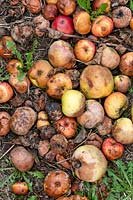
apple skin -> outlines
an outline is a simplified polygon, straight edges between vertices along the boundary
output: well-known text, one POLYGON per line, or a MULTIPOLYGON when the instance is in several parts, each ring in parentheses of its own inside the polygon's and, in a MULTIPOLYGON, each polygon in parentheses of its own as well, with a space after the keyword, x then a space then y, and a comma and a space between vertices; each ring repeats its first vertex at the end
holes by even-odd
POLYGON ((81 39, 83 40, 80 40, 75 44, 74 51, 76 58, 84 62, 89 62, 94 56, 96 49, 96 47, 94 43, 86 39, 81 39))
POLYGON ((110 10, 111 5, 111 1, 109 0, 94 0, 92 5, 94 10, 98 10, 96 9, 100 8, 100 6, 104 3, 106 3, 107 6, 105 12, 107 12, 107 14, 110 10))
POLYGON ((124 93, 126 93, 129 89, 131 85, 131 81, 129 77, 125 75, 118 75, 114 77, 114 80, 115 86, 117 90, 118 91, 124 93))
POLYGON ((18 67, 22 68, 23 67, 21 62, 20 61, 16 59, 14 59, 10 60, 7 64, 7 71, 12 74, 13 73, 17 73, 18 71, 17 67, 18 69, 18 67))
POLYGON ((114 140, 114 139, 110 137, 106 139, 105 139, 102 145, 102 151, 107 159, 112 160, 118 159, 119 158, 123 155, 124 151, 124 146, 120 143, 114 140))
POLYGON ((112 32, 114 27, 112 19, 104 15, 101 15, 99 16, 94 20, 92 24, 92 28, 91 31, 94 36, 99 37, 104 37, 108 35, 112 32))
POLYGON ((132 17, 129 24, 130 25, 130 29, 133 30, 133 15, 132 17))
POLYGON ((119 68, 122 73, 123 74, 129 76, 133 76, 133 52, 129 52, 125 53, 125 54, 121 56, 119 68))
POLYGON ((100 65, 88 65, 82 72, 80 78, 80 86, 81 90, 86 97, 87 99, 91 98, 98 99, 96 98, 101 98, 107 96, 112 92, 114 87, 114 83, 112 74, 109 69, 100 65))
POLYGON ((12 37, 8 36, 3 36, 0 40, 0 57, 5 58, 11 58, 12 54, 12 50, 8 48, 7 47, 7 41, 12 41, 13 43, 13 41, 12 37))
POLYGON ((127 96, 120 92, 115 92, 111 93, 108 97, 107 96, 104 102, 104 108, 107 114, 110 118, 115 119, 119 118, 123 112, 127 109, 128 105, 128 100, 127 96))
POLYGON ((0 103, 4 103, 8 101, 12 98, 13 94, 14 94, 13 91, 12 87, 6 82, 0 82, 0 103))
POLYGON ((17 182, 13 184, 12 187, 12 192, 17 195, 26 195, 28 192, 28 186, 26 182, 17 182))
MULTIPOLYGON (((60 31, 66 34, 73 34, 74 32, 74 27, 72 18, 68 16, 62 15, 60 15, 56 17, 52 23, 52 25, 51 25, 53 29, 60 31)), ((63 39, 67 39, 69 37, 63 37, 63 39)))

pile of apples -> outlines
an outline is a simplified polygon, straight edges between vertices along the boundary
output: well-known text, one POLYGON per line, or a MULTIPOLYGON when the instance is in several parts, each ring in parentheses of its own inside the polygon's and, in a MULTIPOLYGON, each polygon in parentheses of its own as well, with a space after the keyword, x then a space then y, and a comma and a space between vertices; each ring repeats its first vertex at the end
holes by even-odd
MULTIPOLYGON (((48 50, 48 60, 44 59, 36 60, 28 72, 24 79, 20 82, 17 78, 18 71, 17 67, 21 68, 22 64, 18 59, 12 59, 12 51, 6 47, 6 40, 16 40, 9 36, 3 36, 0 41, 0 57, 7 59, 7 70, 10 74, 9 82, 0 82, 0 104, 5 103, 12 99, 16 92, 22 94, 27 92, 32 84, 40 88, 46 92, 48 96, 56 102, 60 102, 62 114, 53 123, 57 133, 47 141, 40 142, 39 149, 39 154, 44 157, 49 151, 48 146, 54 149, 54 141, 57 140, 57 135, 62 142, 67 146, 70 140, 74 139, 77 133, 76 131, 78 124, 89 132, 93 128, 97 129, 97 133, 103 140, 100 149, 92 144, 83 144, 74 151, 72 157, 72 161, 66 168, 70 170, 73 168, 77 177, 81 180, 91 182, 97 181, 103 177, 107 168, 107 160, 114 160, 120 158, 124 152, 124 145, 133 144, 133 105, 130 104, 127 94, 132 85, 131 81, 133 74, 133 52, 127 52, 120 56, 114 48, 104 45, 100 57, 100 62, 92 65, 91 62, 95 57, 97 52, 97 46, 95 43, 99 38, 108 36, 116 28, 123 28, 128 27, 133 30, 133 19, 131 10, 123 4, 112 10, 112 17, 108 17, 111 10, 111 0, 94 0, 91 5, 95 11, 103 3, 107 4, 105 14, 98 16, 92 21, 89 13, 78 7, 76 0, 46 0, 46 5, 42 6, 40 0, 31 1, 22 1, 25 7, 33 14, 39 14, 42 10, 42 17, 50 22, 48 26, 54 30, 61 31, 64 35, 59 39, 54 41, 50 46, 48 50), (71 45, 68 38, 75 34, 77 37, 75 44, 71 45), (130 107, 131 113, 130 118, 121 116, 130 107), (114 69, 118 70, 119 74, 115 76, 111 73, 114 69), (83 65, 82 70, 77 68, 79 61, 83 65)), ((34 125, 39 129, 43 127, 48 127, 52 125, 48 121, 49 117, 49 113, 45 113, 45 107, 42 113, 37 113, 29 107, 24 106, 17 109, 11 117, 7 112, 0 111, 0 136, 6 136, 11 130, 14 134, 21 135, 26 135, 34 125), (39 122, 39 119, 43 119, 43 122, 39 122)), ((66 193, 70 187, 70 180, 67 174, 64 172, 57 171, 56 174, 66 177, 68 183, 64 185, 66 188, 58 191, 57 188, 53 191, 51 187, 52 183, 57 187, 55 179, 49 177, 57 175, 49 174, 44 181, 44 191, 50 196, 57 198, 66 193)), ((24 164, 22 156, 18 157, 11 152, 11 159, 15 166, 21 171, 25 171, 30 170, 22 166, 18 166, 17 162, 24 164)), ((56 157, 62 159, 63 153, 58 150, 56 157)), ((34 160, 32 157, 32 163, 26 165, 33 167, 34 160)), ((43 37, 42 33, 36 36, 43 37)))

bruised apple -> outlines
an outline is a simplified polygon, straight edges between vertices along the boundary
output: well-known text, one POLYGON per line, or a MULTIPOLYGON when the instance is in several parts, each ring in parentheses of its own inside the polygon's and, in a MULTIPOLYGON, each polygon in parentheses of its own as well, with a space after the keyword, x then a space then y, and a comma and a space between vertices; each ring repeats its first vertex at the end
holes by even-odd
POLYGON ((4 103, 8 101, 12 98, 13 94, 13 90, 11 86, 6 82, 0 82, 0 103, 4 103))
POLYGON ((50 72, 53 68, 48 61, 44 60, 37 60, 29 70, 28 72, 28 76, 31 81, 33 84, 34 85, 41 88, 45 88, 46 86, 46 84, 49 79, 49 74, 50 72))
POLYGON ((54 75, 48 80, 48 81, 46 85, 46 91, 48 95, 56 99, 61 99, 62 96, 66 90, 72 89, 72 82, 70 78, 67 74, 62 73, 58 73, 54 75))
POLYGON ((18 71, 17 67, 18 69, 18 67, 21 68, 22 68, 22 64, 19 60, 15 59, 10 60, 7 64, 7 71, 12 74, 13 73, 17 73, 18 71))
POLYGON ((11 58, 12 54, 12 50, 7 47, 7 41, 9 41, 13 42, 13 41, 12 37, 8 36, 3 36, 0 40, 0 57, 5 58, 11 58))
POLYGON ((129 89, 131 85, 131 81, 129 77, 125 75, 118 75, 114 77, 114 82, 116 90, 123 93, 126 93, 129 89))
POLYGON ((116 120, 112 129, 112 134, 116 141, 121 143, 124 144, 132 144, 133 142, 133 125, 132 121, 128 118, 120 118, 116 120))
POLYGON ((119 68, 122 73, 123 74, 129 76, 133 76, 133 52, 127 52, 129 53, 124 53, 126 54, 122 55, 120 62, 119 68))
POLYGON ((74 29, 75 29, 77 33, 82 34, 88 34, 90 32, 91 28, 91 21, 90 16, 88 12, 81 10, 83 11, 76 12, 74 16, 73 17, 74 29))
POLYGON ((92 5, 94 10, 96 10, 100 8, 102 4, 106 4, 106 8, 105 12, 109 12, 111 7, 111 0, 94 0, 92 5))
POLYGON ((120 143, 116 141, 112 138, 110 138, 112 137, 105 139, 102 145, 102 151, 107 159, 112 160, 118 159, 119 158, 123 155, 124 151, 124 146, 120 143))
POLYGON ((60 13, 64 15, 70 15, 75 11, 76 7, 76 1, 74 0, 58 0, 57 3, 57 7, 60 13))
POLYGON ((76 43, 74 47, 74 51, 76 58, 84 62, 89 62, 94 56, 96 49, 96 47, 94 43, 86 39, 81 39, 83 40, 80 40, 76 43))
POLYGON ((88 65, 82 72, 80 78, 80 86, 81 90, 86 97, 87 99, 91 98, 98 99, 96 98, 101 98, 107 96, 112 92, 114 87, 114 83, 112 74, 109 69, 100 65, 88 65))
POLYGON ((7 112, 1 111, 0 114, 0 137, 3 136, 7 135, 10 130, 10 118, 11 118, 9 114, 7 112))
POLYGON ((61 99, 62 103, 62 111, 64 114, 65 115, 69 117, 76 117, 80 116, 83 112, 85 107, 85 96, 80 91, 76 90, 68 90, 63 93, 65 94, 63 94, 61 99))
POLYGON ((96 146, 92 145, 85 145, 78 147, 73 154, 72 159, 72 165, 74 169, 76 176, 81 180, 89 182, 94 182, 100 180, 105 174, 107 167, 107 161, 104 155, 103 154, 96 146))
POLYGON ((103 15, 101 15, 97 17, 96 18, 93 22, 92 24, 92 28, 91 31, 94 36, 99 37, 104 37, 110 34, 113 30, 113 22, 111 18, 107 16, 103 15))
POLYGON ((104 107, 107 114, 110 118, 115 119, 119 118, 123 112, 127 109, 128 105, 128 100, 127 96, 120 92, 114 92, 107 97, 106 98, 104 102, 104 107))
POLYGON ((26 182, 17 182, 13 184, 11 188, 11 190, 14 194, 19 195, 26 195, 28 192, 28 186, 26 182))

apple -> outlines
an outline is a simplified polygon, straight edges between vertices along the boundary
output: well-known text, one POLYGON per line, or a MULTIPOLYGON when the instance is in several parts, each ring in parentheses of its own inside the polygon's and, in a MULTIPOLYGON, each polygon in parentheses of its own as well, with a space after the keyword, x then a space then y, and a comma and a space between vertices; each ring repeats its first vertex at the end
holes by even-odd
POLYGON ((102 145, 102 151, 107 159, 112 160, 118 159, 119 158, 123 155, 124 151, 124 146, 120 143, 114 140, 114 139, 110 137, 106 139, 105 139, 102 145))
POLYGON ((130 25, 130 29, 133 30, 133 15, 132 17, 129 24, 130 25))
POLYGON ((129 76, 133 76, 133 52, 128 52, 123 55, 121 57, 119 68, 122 73, 123 74, 129 76))
POLYGON ((8 101, 12 98, 13 94, 13 90, 11 86, 6 82, 0 82, 0 103, 4 103, 8 101))
POLYGON ((77 124, 76 120, 74 118, 70 117, 64 117, 56 121, 54 125, 56 129, 57 132, 62 134, 67 138, 71 138, 76 134, 77 124))
POLYGON ((111 1, 109 0, 94 0, 92 4, 94 10, 96 10, 100 8, 100 7, 103 3, 107 5, 105 12, 107 12, 107 14, 110 10, 111 5, 111 1))
MULTIPOLYGON (((53 29, 60 31, 66 34, 70 34, 70 35, 74 33, 74 27, 72 18, 68 16, 62 15, 60 15, 56 17, 52 23, 52 25, 51 25, 53 29)), ((67 39, 69 37, 63 37, 63 39, 67 39)))
POLYGON ((33 84, 34 85, 41 88, 45 88, 46 86, 47 81, 49 80, 49 76, 48 76, 50 72, 53 68, 48 61, 44 60, 37 60, 29 70, 28 72, 28 76, 31 81, 33 84))
POLYGON ((64 114, 65 115, 69 117, 76 117, 80 116, 83 112, 85 107, 85 97, 80 91, 76 90, 67 90, 67 92, 66 90, 62 96, 61 100, 62 104, 62 111, 64 114))
POLYGON ((80 40, 75 44, 74 49, 74 53, 77 59, 82 61, 84 62, 88 62, 92 59, 93 59, 96 49, 96 47, 94 43, 87 39, 83 39, 81 40, 80 40))
POLYGON ((53 42, 50 47, 48 51, 48 58, 51 64, 55 67, 66 69, 70 69, 74 67, 76 60, 75 62, 75 57, 73 51, 73 49, 69 43, 65 41, 61 40, 56 40, 58 41, 53 42))
POLYGON ((114 138, 117 142, 119 142, 123 144, 132 144, 133 142, 133 125, 132 121, 128 118, 120 118, 116 120, 112 129, 112 134, 114 138))
POLYGON ((113 30, 114 26, 113 27, 113 22, 111 18, 105 15, 101 15, 97 17, 95 17, 97 18, 93 21, 91 31, 94 36, 99 37, 104 37, 109 35, 113 30))
POLYGON ((57 99, 61 99, 62 96, 66 90, 72 89, 72 82, 70 78, 67 74, 62 73, 58 73, 54 75, 48 80, 48 81, 46 85, 46 90, 47 94, 53 98, 57 99))
POLYGON ((78 123, 84 127, 87 128, 93 128, 103 121, 104 117, 104 110, 102 106, 98 101, 94 100, 87 100, 86 103, 86 110, 78 117, 77 118, 78 123))
POLYGON ((104 107, 107 114, 110 118, 115 119, 119 118, 126 109, 127 109, 128 105, 128 100, 127 96, 120 92, 114 92, 112 93, 108 96, 106 98, 104 102, 104 107))
POLYGON ((0 137, 3 136, 7 135, 10 130, 10 118, 11 118, 9 114, 9 113, 2 111, 0 113, 0 137))
POLYGON ((56 4, 58 0, 46 0, 46 3, 49 4, 56 4))
POLYGON ((100 65, 89 65, 85 68, 84 68, 81 74, 80 79, 80 86, 81 90, 86 97, 87 99, 92 98, 96 99, 98 98, 102 98, 109 95, 112 91, 114 87, 114 83, 112 74, 109 69, 100 65))
POLYGON ((107 117, 109 116, 104 116, 104 118, 103 122, 98 125, 97 128, 99 135, 103 136, 108 134, 111 133, 112 129, 112 122, 111 118, 107 117))
POLYGON ((20 61, 16 59, 11 59, 13 60, 9 60, 9 62, 7 64, 7 71, 12 74, 13 73, 17 73, 18 71, 17 67, 18 69, 18 67, 21 68, 23 67, 21 62, 20 61))
POLYGON ((46 5, 45 6, 43 12, 43 17, 44 15, 45 19, 50 20, 54 20, 56 18, 58 11, 57 10, 57 6, 54 4, 48 4, 46 5))
POLYGON ((13 41, 12 37, 8 36, 3 36, 0 40, 0 57, 5 58, 11 58, 12 54, 12 50, 8 48, 7 47, 7 41, 12 41, 13 43, 13 41))
POLYGON ((17 195, 26 195, 28 192, 28 186, 26 182, 16 182, 12 185, 11 190, 12 192, 17 195))
POLYGON ((129 89, 131 85, 131 81, 129 77, 125 75, 118 75, 114 77, 114 82, 116 90, 123 93, 126 93, 129 89))
POLYGON ((74 0, 58 0, 57 3, 57 7, 60 13, 64 15, 70 15, 75 11, 76 7, 76 1, 74 0))
POLYGON ((74 29, 75 29, 77 33, 82 34, 88 34, 90 32, 91 28, 91 21, 89 13, 85 11, 81 10, 81 11, 75 13, 73 17, 74 29))
POLYGON ((25 0, 22 0, 23 5, 26 6, 27 9, 33 14, 37 14, 41 11, 42 7, 42 3, 41 0, 27 0, 29 1, 25 0))

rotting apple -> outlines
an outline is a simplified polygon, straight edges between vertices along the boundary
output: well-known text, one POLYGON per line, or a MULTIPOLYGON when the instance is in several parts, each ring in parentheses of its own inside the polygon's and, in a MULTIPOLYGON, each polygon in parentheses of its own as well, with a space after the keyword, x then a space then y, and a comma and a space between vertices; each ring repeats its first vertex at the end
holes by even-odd
POLYGON ((41 88, 45 88, 46 86, 46 84, 49 79, 49 74, 50 72, 53 68, 48 61, 44 60, 37 60, 29 70, 28 72, 28 76, 32 83, 36 86, 41 88))
POLYGON ((18 67, 21 68, 22 68, 22 64, 19 60, 15 59, 11 59, 13 60, 9 60, 9 62, 7 64, 7 71, 12 74, 13 73, 17 73, 18 71, 17 67, 18 69, 18 67))
POLYGON ((62 134, 67 138, 71 138, 76 134, 77 124, 76 120, 74 118, 68 117, 65 117, 61 118, 62 119, 56 121, 54 125, 57 131, 57 132, 62 134))
POLYGON ((13 94, 13 90, 11 86, 6 82, 0 82, 0 103, 4 103, 8 101, 12 98, 13 94))
POLYGON ((133 76, 133 52, 128 52, 123 55, 122 56, 120 60, 120 63, 119 68, 122 73, 123 74, 129 76, 133 76))
POLYGON ((62 170, 52 170, 54 171, 50 171, 45 178, 44 183, 44 192, 50 196, 51 197, 57 198, 63 195, 68 192, 69 188, 70 190, 71 183, 70 178, 68 174, 62 170))
POLYGON ((124 146, 120 143, 113 139, 114 138, 108 137, 110 138, 106 138, 103 143, 102 146, 102 151, 107 159, 112 160, 118 159, 119 158, 123 155, 124 151, 124 146))
POLYGON ((80 40, 75 44, 74 49, 74 53, 77 59, 78 59, 84 62, 89 62, 94 56, 96 49, 95 43, 94 43, 87 39, 84 39, 80 40))
POLYGON ((38 151, 40 156, 44 157, 46 155, 50 148, 50 144, 48 140, 42 140, 44 141, 40 141, 38 145, 38 151))
POLYGON ((81 90, 86 97, 87 99, 91 98, 98 99, 96 98, 101 98, 109 95, 113 90, 114 86, 114 82, 112 74, 109 69, 100 65, 89 65, 85 68, 84 68, 81 74, 80 79, 80 86, 81 90))
POLYGON ((100 180, 105 174, 107 167, 107 161, 104 155, 98 148, 93 145, 85 145, 78 147, 74 152, 72 158, 72 165, 74 169, 76 176, 81 180, 89 182, 94 182, 100 180))
POLYGON ((110 118, 106 116, 104 116, 104 118, 103 122, 98 125, 97 128, 99 135, 103 136, 108 134, 111 133, 112 127, 112 122, 111 118, 110 118))
POLYGON ((133 142, 133 125, 132 121, 128 118, 120 118, 116 120, 113 126, 112 130, 112 134, 114 138, 117 142, 119 142, 123 144, 132 144, 133 142))
POLYGON ((106 67, 110 69, 111 70, 115 69, 119 64, 120 62, 120 57, 116 50, 115 49, 111 47, 105 46, 105 47, 102 52, 101 60, 101 64, 106 67))
POLYGON ((62 103, 62 111, 64 114, 65 115, 69 117, 77 117, 81 115, 84 111, 85 105, 85 98, 84 94, 77 90, 68 90, 63 93, 65 94, 63 94, 61 99, 62 103))
POLYGON ((108 12, 110 11, 111 5, 111 1, 109 0, 94 0, 92 4, 94 10, 96 10, 101 7, 102 4, 106 4, 106 8, 105 12, 109 13, 108 12))
POLYGON ((57 3, 57 7, 60 13, 64 15, 70 15, 75 11, 76 7, 76 1, 74 0, 58 0, 57 3))
POLYGON ((45 6, 43 12, 43 17, 44 15, 45 19, 50 20, 50 21, 55 19, 57 15, 58 12, 57 7, 55 4, 48 4, 46 5, 45 6))
POLYGON ((0 40, 0 57, 7 58, 11 58, 12 54, 12 50, 7 47, 7 41, 9 41, 13 42, 13 41, 12 37, 8 36, 3 36, 0 40))
POLYGON ((108 96, 106 98, 104 102, 104 108, 107 114, 110 118, 115 119, 119 118, 126 109, 127 109, 128 105, 128 100, 127 96, 120 92, 114 92, 112 93, 108 96))
POLYGON ((104 110, 102 106, 98 101, 94 100, 87 100, 86 103, 86 108, 85 112, 84 112, 78 117, 77 118, 78 123, 86 128, 92 128, 96 127, 99 123, 103 122, 104 118, 104 110))
POLYGON ((81 10, 83 11, 76 12, 73 17, 74 28, 77 33, 82 34, 88 34, 90 32, 91 28, 91 21, 90 16, 88 12, 81 10))
POLYGON ((72 82, 70 78, 67 74, 62 73, 58 73, 54 75, 48 80, 48 81, 46 85, 46 90, 47 94, 53 98, 57 99, 61 99, 62 96, 66 90, 72 89, 72 82))
POLYGON ((0 113, 0 137, 3 136, 7 135, 9 133, 10 129, 10 118, 11 118, 9 114, 9 113, 2 111, 0 113))
POLYGON ((113 27, 113 22, 111 18, 105 15, 101 15, 97 17, 96 17, 92 24, 92 26, 91 31, 94 36, 99 37, 104 37, 109 35, 113 30, 114 26, 113 27))
POLYGON ((38 114, 37 119, 38 117, 37 121, 37 125, 36 123, 37 129, 39 129, 40 131, 41 127, 43 127, 51 125, 50 124, 48 120, 48 116, 46 112, 44 111, 40 111, 38 114))
MULTIPOLYGON (((70 34, 70 35, 74 33, 74 27, 72 18, 70 16, 60 15, 56 17, 52 23, 52 25, 51 25, 53 29, 60 31, 66 34, 70 34)), ((69 37, 64 36, 66 37, 63 37, 63 39, 67 39, 69 37)))
POLYGON ((129 77, 125 75, 118 75, 114 77, 114 82, 116 90, 123 93, 126 93, 129 89, 131 85, 131 81, 129 77))
POLYGON ((60 197, 56 200, 90 200, 85 196, 75 195, 71 195, 68 197, 66 197, 62 196, 64 197, 60 197))
POLYGON ((26 195, 28 192, 28 186, 26 182, 16 182, 12 185, 11 190, 12 192, 17 195, 26 195))
POLYGON ((65 69, 70 69, 74 67, 76 61, 75 58, 73 51, 73 49, 71 45, 67 42, 62 40, 58 40, 54 42, 53 42, 48 51, 48 57, 51 64, 55 67, 57 67, 65 69))
POLYGON ((18 77, 18 73, 12 73, 10 76, 9 81, 10 85, 15 88, 17 92, 22 94, 28 91, 28 90, 30 86, 30 82, 28 78, 27 77, 23 77, 25 78, 21 81, 19 81, 18 77))
POLYGON ((129 24, 130 25, 130 29, 133 30, 133 15, 132 17, 129 24))
POLYGON ((25 5, 28 10, 32 13, 34 14, 38 14, 41 10, 42 6, 41 0, 27 0, 29 1, 25 0, 22 0, 23 5, 25 5))
POLYGON ((49 4, 56 4, 58 0, 46 0, 46 3, 49 4))

